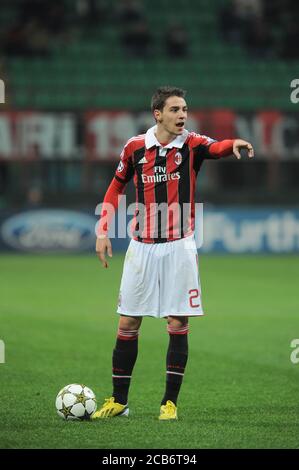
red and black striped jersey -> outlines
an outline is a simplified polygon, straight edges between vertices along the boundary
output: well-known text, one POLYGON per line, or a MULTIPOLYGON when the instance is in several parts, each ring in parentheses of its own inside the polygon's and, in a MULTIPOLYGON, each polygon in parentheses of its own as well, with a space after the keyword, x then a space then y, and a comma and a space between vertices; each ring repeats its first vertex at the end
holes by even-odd
POLYGON ((197 175, 204 160, 230 155, 232 151, 233 140, 222 141, 226 144, 219 147, 217 141, 206 136, 197 134, 186 130, 167 145, 163 146, 155 137, 156 125, 145 134, 136 136, 128 140, 121 154, 121 159, 115 173, 115 179, 124 187, 132 178, 136 189, 136 211, 132 226, 134 239, 148 243, 159 243, 179 239, 189 235, 194 231, 195 221, 195 187, 197 175))

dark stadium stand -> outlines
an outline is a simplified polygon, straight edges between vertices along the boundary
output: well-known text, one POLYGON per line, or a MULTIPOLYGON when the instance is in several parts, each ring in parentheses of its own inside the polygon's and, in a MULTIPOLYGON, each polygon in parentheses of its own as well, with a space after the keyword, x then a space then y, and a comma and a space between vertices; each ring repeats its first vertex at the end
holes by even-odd
MULTIPOLYGON (((88 107, 146 109, 148 105, 148 98, 155 87, 161 84, 176 84, 187 89, 193 106, 198 108, 227 107, 243 110, 251 110, 259 108, 277 108, 288 111, 293 106, 288 98, 289 90, 289 77, 296 77, 299 61, 286 61, 278 57, 257 58, 251 57, 241 44, 224 41, 219 32, 219 17, 223 3, 204 0, 191 1, 171 0, 171 11, 168 0, 147 0, 143 2, 146 20, 149 26, 152 41, 147 58, 130 56, 121 43, 121 36, 124 26, 112 12, 104 24, 99 21, 99 27, 93 25, 78 29, 75 20, 69 22, 70 35, 67 41, 64 36, 50 42, 50 54, 27 57, 13 56, 6 57, 3 67, 8 81, 8 99, 11 106, 19 108, 38 108, 58 110, 73 109, 88 107), (185 30, 188 40, 189 55, 175 59, 168 57, 165 46, 165 32, 172 21, 179 21, 185 30)), ((7 2, 6 7, 0 10, 0 22, 2 34, 6 27, 13 24, 16 14, 16 4, 7 2)), ((68 6, 71 10, 75 2, 68 2, 68 6)))
POLYGON ((217 203, 268 203, 281 204, 295 201, 298 193, 298 106, 290 99, 292 79, 298 78, 299 60, 296 54, 296 29, 288 28, 296 14, 296 0, 286 0, 281 14, 282 2, 261 0, 120 0, 116 2, 105 0, 62 0, 59 4, 46 0, 2 0, 0 12, 0 77, 5 83, 5 101, 1 108, 0 193, 0 205, 14 201, 17 205, 29 196, 31 187, 42 190, 44 203, 60 203, 62 192, 64 202, 71 205, 101 198, 114 171, 121 146, 132 133, 143 132, 152 122, 150 114, 145 117, 143 111, 149 111, 150 98, 155 88, 161 85, 172 84, 186 89, 190 111, 198 114, 190 128, 219 139, 238 135, 252 142, 256 149, 256 160, 250 163, 244 158, 236 167, 234 159, 216 165, 208 161, 199 179, 200 199, 217 203), (263 4, 267 11, 265 29, 267 41, 262 41, 260 50, 254 23, 234 20, 232 4, 263 4), (116 124, 105 111, 115 110, 128 115, 125 128, 116 124), (38 116, 31 127, 30 110, 43 112, 48 127, 38 126, 38 116), (60 117, 66 114, 70 122, 60 131, 60 117), (98 113, 95 121, 87 115, 92 109, 98 113), (174 29, 172 51, 167 41, 174 29), (257 42, 248 43, 248 30, 257 42), (68 154, 61 157, 60 149, 68 147, 68 154), (105 154, 105 145, 112 148, 110 156, 105 154), (100 150, 95 151, 96 143, 100 143, 100 150), (110 134, 106 137, 108 126, 110 134))

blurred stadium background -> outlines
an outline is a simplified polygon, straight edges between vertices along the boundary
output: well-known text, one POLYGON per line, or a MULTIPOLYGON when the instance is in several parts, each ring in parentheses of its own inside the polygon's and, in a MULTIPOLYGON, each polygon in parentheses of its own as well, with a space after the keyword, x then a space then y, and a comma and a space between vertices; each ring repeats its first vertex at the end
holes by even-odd
MULTIPOLYGON (((295 1, 231 0, 168 1, 164 0, 123 0, 116 2, 101 0, 62 1, 58 4, 44 0, 3 0, 0 15, 1 45, 1 77, 5 83, 6 103, 1 105, 0 126, 0 192, 1 214, 6 217, 10 211, 41 207, 85 209, 92 215, 97 203, 101 201, 115 169, 121 148, 129 137, 148 128, 153 123, 149 107, 150 99, 156 87, 165 84, 173 84, 185 88, 190 109, 189 129, 220 139, 236 136, 250 140, 257 150, 254 163, 244 160, 237 165, 233 159, 218 163, 206 163, 197 186, 197 200, 217 207, 238 206, 241 210, 229 215, 222 211, 224 226, 241 232, 244 217, 251 220, 250 227, 255 234, 255 241, 244 243, 241 251, 294 251, 299 249, 297 215, 291 211, 298 203, 299 140, 298 105, 291 101, 291 83, 299 74, 298 27, 295 19, 298 6, 295 1), (266 206, 272 209, 262 214, 242 212, 244 206, 256 209, 266 206), (284 210, 273 212, 273 207, 284 210)), ((229 249, 222 238, 218 247, 213 242, 210 249, 229 249)), ((61 248, 67 248, 67 232, 64 240, 60 238, 61 248)), ((129 198, 135 196, 132 186, 128 190, 129 198)), ((9 240, 5 240, 5 247, 10 248, 9 240)), ((38 244, 38 232, 34 236, 38 244)))
MULTIPOLYGON (((290 341, 298 335, 298 306, 295 301, 298 264, 294 256, 299 249, 299 102, 290 82, 299 77, 299 4, 294 0, 121 0, 113 2, 106 0, 2 0, 0 11, 0 78, 5 82, 5 103, 0 105, 0 246, 2 321, 0 337, 5 340, 7 363, 0 366, 7 387, 5 395, 18 414, 3 416, 2 445, 6 447, 98 446, 95 434, 85 427, 85 441, 79 431, 57 436, 52 401, 58 390, 76 377, 103 393, 110 389, 110 357, 117 317, 110 321, 115 308, 123 255, 128 240, 116 240, 112 243, 117 254, 113 272, 105 274, 92 256, 68 257, 64 254, 94 253, 95 206, 101 202, 117 165, 121 149, 127 139, 151 126, 150 99, 157 85, 173 85, 185 88, 190 111, 188 128, 218 139, 241 137, 253 143, 256 154, 255 161, 227 159, 219 162, 206 162, 197 185, 196 200, 204 203, 204 244, 200 252, 214 255, 202 257, 207 309, 213 313, 203 328, 190 337, 207 381, 198 379, 198 388, 206 400, 201 412, 206 435, 185 420, 182 427, 159 442, 156 430, 149 436, 146 421, 129 428, 135 439, 129 446, 238 447, 296 447, 295 419, 297 380, 288 358, 290 341), (36 411, 30 400, 33 387, 46 398, 36 411), (28 406, 24 413, 14 398, 21 392, 28 406), (98 351, 98 321, 105 334, 98 351), (223 382, 222 395, 215 387, 216 375, 223 382), (194 428, 192 439, 184 442, 181 436, 194 428), (50 416, 46 429, 40 410, 50 416), (212 393, 211 404, 223 407, 209 409, 208 393, 212 393), (71 344, 82 344, 82 350, 71 351, 71 344), (233 398, 236 408, 229 408, 227 397, 233 398), (235 257, 235 253, 267 256, 235 257), (237 291, 237 297, 229 295, 232 285, 237 291), (102 372, 100 385, 98 378, 99 364, 102 372), (231 376, 237 377, 231 383, 225 382, 231 376), (221 261, 216 253, 227 255, 221 261), (219 314, 224 311, 229 322, 219 314)), ((108 440, 117 431, 109 424, 100 443, 102 447, 128 446, 127 440, 108 440)), ((147 326, 164 352, 166 335, 154 321, 147 326)), ((153 364, 147 359, 150 372, 161 362, 161 381, 156 387, 163 387, 162 359, 153 364)), ((134 200, 134 190, 132 184, 127 188, 128 204, 134 200)), ((153 351, 152 343, 145 333, 145 351, 153 351)), ((140 368, 136 381, 141 385, 145 379, 140 368)), ((188 386, 182 401, 192 398, 188 386)), ((190 362, 190 372, 197 370, 197 364, 190 362)), ((155 393, 155 383, 144 393, 155 393)), ((133 392, 138 409, 138 392, 133 392)))

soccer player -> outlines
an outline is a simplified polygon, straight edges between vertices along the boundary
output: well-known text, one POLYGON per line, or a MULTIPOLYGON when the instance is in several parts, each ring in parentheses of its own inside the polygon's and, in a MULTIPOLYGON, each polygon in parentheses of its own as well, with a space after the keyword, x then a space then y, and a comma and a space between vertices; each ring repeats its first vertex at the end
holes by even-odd
POLYGON ((194 237, 195 195, 196 178, 204 159, 219 159, 233 154, 237 159, 241 158, 240 150, 245 148, 250 158, 254 156, 254 150, 249 142, 239 139, 217 141, 205 136, 186 130, 187 108, 184 89, 172 87, 159 87, 152 97, 151 107, 156 124, 145 133, 129 139, 124 148, 114 177, 105 196, 96 241, 96 252, 104 268, 109 267, 105 255, 112 256, 112 246, 107 234, 111 220, 118 205, 119 199, 129 181, 133 178, 136 189, 136 211, 133 223, 133 237, 127 250, 121 283, 118 310, 120 315, 116 343, 113 351, 112 366, 113 391, 100 410, 94 413, 93 419, 129 415, 128 394, 133 369, 137 358, 139 330, 144 316, 167 318, 169 339, 166 361, 166 388, 161 402, 159 420, 177 420, 177 401, 184 374, 188 356, 188 318, 203 315, 197 260, 197 250, 194 237))

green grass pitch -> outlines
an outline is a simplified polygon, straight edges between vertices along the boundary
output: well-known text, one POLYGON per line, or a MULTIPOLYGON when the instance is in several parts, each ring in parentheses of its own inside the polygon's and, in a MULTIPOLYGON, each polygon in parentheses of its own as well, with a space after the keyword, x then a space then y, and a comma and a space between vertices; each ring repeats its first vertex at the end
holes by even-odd
POLYGON ((94 389, 100 406, 104 398, 111 396, 111 355, 115 340, 118 317, 115 311, 122 268, 123 256, 115 255, 105 271, 96 258, 91 256, 37 256, 1 255, 0 260, 0 337, 5 343, 6 362, 0 365, 0 448, 98 448, 113 449, 146 448, 150 449, 177 448, 299 448, 298 430, 299 366, 290 361, 292 339, 299 337, 298 283, 299 275, 298 258, 289 256, 250 256, 246 257, 220 256, 203 256, 200 261, 200 267, 205 317, 190 320, 190 355, 178 404, 179 421, 175 422, 158 422, 160 401, 164 391, 165 357, 168 341, 165 320, 145 318, 141 329, 138 360, 134 371, 130 396, 131 417, 92 422, 65 422, 56 415, 54 403, 57 392, 68 383, 84 383, 94 389))

